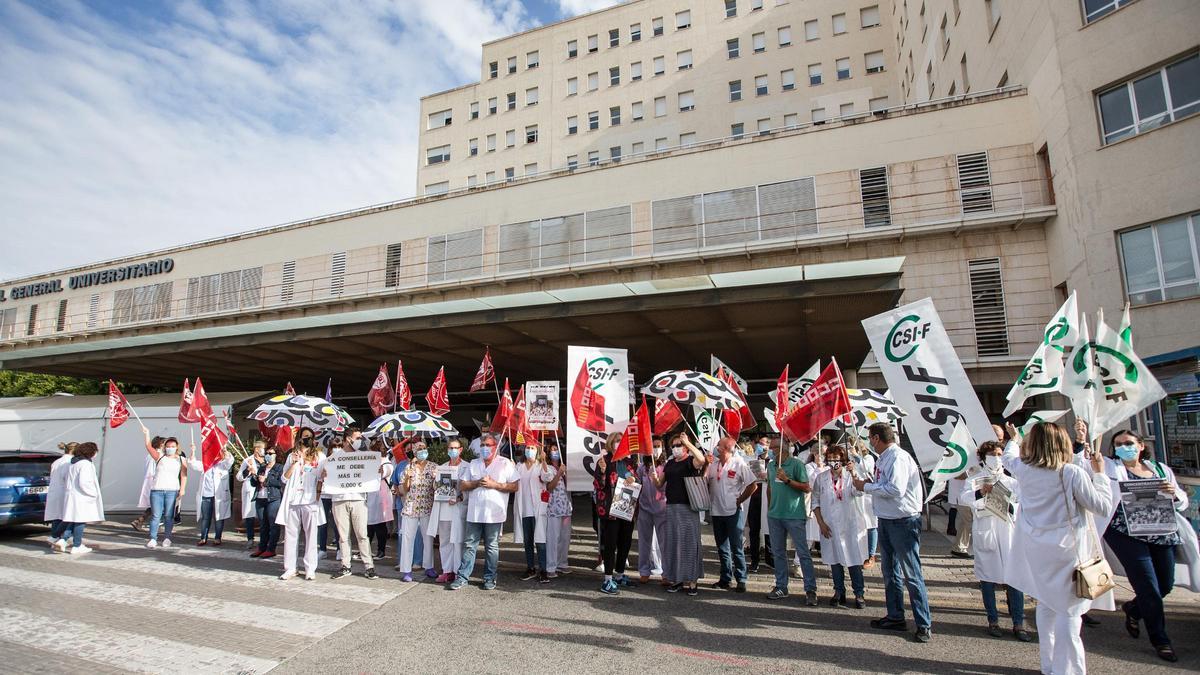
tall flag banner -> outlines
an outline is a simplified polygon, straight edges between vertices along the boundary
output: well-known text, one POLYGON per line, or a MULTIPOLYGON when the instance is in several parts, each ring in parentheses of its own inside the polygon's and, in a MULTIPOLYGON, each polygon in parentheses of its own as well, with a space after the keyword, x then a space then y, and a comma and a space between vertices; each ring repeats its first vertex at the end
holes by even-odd
POLYGON ((450 406, 444 372, 444 367, 440 367, 438 372, 425 398, 430 411, 433 415, 444 415, 450 411, 450 406))
POLYGON ((614 462, 630 455, 650 455, 652 451, 652 439, 649 409, 643 395, 643 400, 634 417, 629 422, 626 430, 613 457, 614 462))
POLYGON ((1100 319, 1097 324, 1094 346, 1101 387, 1096 391, 1095 415, 1089 426, 1089 432, 1093 439, 1108 431, 1125 424, 1140 411, 1165 398, 1166 392, 1144 363, 1134 352, 1129 342, 1100 319))
POLYGON ((1061 390, 1063 379, 1063 354, 1054 346, 1043 343, 1038 348, 1019 376, 1016 382, 1007 394, 1008 403, 1002 414, 1006 419, 1022 407, 1029 397, 1061 390))
POLYGON ((768 397, 775 406, 775 410, 772 414, 782 418, 788 410, 797 405, 805 392, 819 376, 822 371, 819 360, 813 363, 799 378, 789 381, 786 391, 786 398, 787 404, 781 407, 778 403, 780 396, 778 385, 775 390, 768 392, 768 397))
POLYGON ((402 360, 397 360, 397 371, 395 383, 395 406, 402 410, 410 410, 412 406, 412 394, 406 377, 402 367, 402 360))
POLYGON ((596 432, 606 432, 605 409, 605 397, 593 390, 590 379, 587 364, 582 362, 572 389, 570 397, 572 416, 577 426, 581 429, 596 432))
POLYGON ((331 378, 329 378, 327 382, 327 388, 325 394, 325 400, 332 403, 333 396, 332 392, 331 383, 331 378))
POLYGON ((943 455, 954 427, 961 418, 974 438, 991 438, 994 433, 989 420, 957 356, 931 299, 926 298, 863 320, 863 326, 895 403, 910 414, 905 419, 905 426, 920 466, 925 470, 933 470, 943 455))
POLYGON ((490 431, 494 433, 504 433, 510 419, 513 413, 513 399, 508 378, 506 378, 504 384, 502 396, 492 420, 490 431))
POLYGON ((1132 334, 1130 314, 1130 303, 1126 302, 1123 310, 1121 322, 1118 330, 1118 334, 1122 341, 1124 341, 1132 349, 1132 334))
MULTIPOLYGON (((568 345, 565 378, 568 388, 567 403, 570 408, 569 414, 563 415, 566 439, 564 458, 567 466, 568 487, 574 490, 590 489, 596 464, 604 452, 604 445, 609 432, 625 430, 632 413, 631 378, 628 362, 628 355, 625 349, 577 345, 568 345), (572 397, 576 395, 576 381, 581 368, 586 368, 591 390, 603 398, 602 415, 588 415, 602 418, 603 426, 597 431, 581 427, 577 421, 572 397)), ((589 426, 598 426, 589 421, 589 426)))
MULTIPOLYGON (((733 390, 741 400, 742 406, 735 410, 725 410, 723 416, 727 421, 725 425, 728 431, 732 425, 728 423, 729 417, 739 417, 738 429, 748 429, 756 426, 757 422, 747 401, 744 389, 738 383, 731 371, 720 369, 717 376, 724 380, 733 390)), ((737 433, 731 431, 727 434, 736 438, 737 433)))
POLYGON ((196 423, 200 421, 193 410, 193 395, 189 385, 189 381, 186 377, 183 387, 178 415, 178 421, 185 424, 196 423))
POLYGON ((817 435, 825 425, 851 412, 851 408, 841 373, 834 358, 805 393, 800 403, 786 414, 780 421, 780 429, 787 436, 796 441, 807 442, 817 435))
POLYGON ((227 435, 220 427, 214 412, 203 388, 199 377, 193 395, 195 409, 200 418, 201 449, 203 469, 207 471, 222 459, 228 439, 227 435))
POLYGON ((495 375, 492 360, 490 354, 490 348, 485 347, 485 353, 479 368, 469 389, 469 393, 473 393, 484 389, 488 383, 495 381, 495 375))
POLYGON ((960 418, 956 424, 949 440, 946 444, 941 458, 929 475, 933 482, 926 499, 926 503, 944 490, 949 480, 955 478, 974 466, 978 465, 977 446, 964 420, 960 418))
POLYGON ((1088 423, 1093 439, 1100 435, 1094 433, 1093 422, 1096 412, 1096 391, 1101 387, 1099 371, 1094 344, 1090 337, 1086 317, 1082 317, 1075 345, 1070 356, 1069 366, 1065 370, 1065 374, 1061 391, 1071 402, 1071 406, 1076 418, 1088 423))
POLYGON ((1026 421, 1018 430, 1019 435, 1023 438, 1037 423, 1044 423, 1055 422, 1067 414, 1070 410, 1045 410, 1032 413, 1026 421))
POLYGON ((1076 292, 1072 291, 1068 298, 1045 327, 1043 335, 1043 344, 1051 346, 1062 352, 1068 347, 1074 346, 1078 340, 1080 317, 1077 308, 1076 292))
POLYGON ((669 399, 654 397, 653 432, 656 435, 663 435, 667 433, 678 424, 684 421, 682 412, 674 401, 669 399))
POLYGON ((729 366, 723 362, 714 355, 710 354, 710 374, 720 378, 720 374, 723 370, 740 388, 741 392, 748 393, 749 390, 747 381, 739 375, 729 366))
POLYGON ((367 397, 368 403, 375 416, 382 416, 395 405, 395 392, 390 383, 387 364, 382 364, 367 397))
POLYGON ((773 428, 777 433, 780 426, 781 421, 788 411, 789 405, 779 403, 788 401, 788 394, 789 384, 788 380, 790 364, 785 364, 785 367, 779 378, 776 386, 774 399, 776 403, 776 407, 768 417, 773 419, 774 423, 773 428))
POLYGON ((694 417, 696 429, 697 441, 699 448, 707 452, 714 452, 717 444, 721 438, 721 434, 717 422, 709 410, 701 408, 694 408, 694 417))
POLYGON ((110 379, 108 383, 108 406, 106 411, 109 422, 111 428, 117 428, 127 421, 131 413, 130 407, 126 398, 112 380, 110 379))

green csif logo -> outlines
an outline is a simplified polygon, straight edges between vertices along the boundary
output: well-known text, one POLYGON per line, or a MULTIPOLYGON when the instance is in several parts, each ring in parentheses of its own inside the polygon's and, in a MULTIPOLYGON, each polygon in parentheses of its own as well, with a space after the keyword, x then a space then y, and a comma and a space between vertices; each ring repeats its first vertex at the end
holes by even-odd
POLYGON ((931 329, 931 323, 921 319, 919 315, 911 314, 899 319, 889 332, 884 345, 886 358, 892 362, 901 362, 912 356, 919 346, 921 341, 927 337, 931 329))
POLYGON ((610 357, 604 356, 599 356, 587 362, 588 372, 593 384, 592 389, 597 391, 607 383, 616 379, 619 374, 619 369, 614 367, 614 362, 610 357))

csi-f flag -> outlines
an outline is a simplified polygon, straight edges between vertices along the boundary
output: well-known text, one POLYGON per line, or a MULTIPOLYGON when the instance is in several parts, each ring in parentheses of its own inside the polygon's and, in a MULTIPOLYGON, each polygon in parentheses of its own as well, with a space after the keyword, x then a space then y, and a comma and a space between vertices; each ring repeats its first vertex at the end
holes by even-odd
POLYGON ((1096 409, 1096 390, 1100 386, 1099 373, 1094 346, 1090 337, 1086 317, 1082 317, 1076 341, 1064 374, 1062 389, 1063 395, 1069 398, 1075 417, 1088 423, 1092 439, 1099 437, 1103 432, 1096 433, 1092 424, 1096 409))
POLYGON ((1133 350, 1131 345, 1117 332, 1113 330, 1100 318, 1097 323, 1095 340, 1092 342, 1100 381, 1095 393, 1095 414, 1089 425, 1089 434, 1094 438, 1125 423, 1131 417, 1165 397, 1166 393, 1158 381, 1133 350))
POLYGON ((1036 424, 1054 422, 1060 419, 1068 413, 1068 410, 1045 410, 1032 413, 1024 424, 1018 430, 1019 434, 1023 439, 1036 424))
POLYGON ((1062 352, 1068 347, 1074 346, 1078 342, 1080 317, 1077 308, 1076 294, 1073 290, 1068 298, 1044 328, 1043 337, 1043 344, 1051 346, 1062 352))
POLYGON ((1042 344, 1038 348, 1019 376, 1016 382, 1007 394, 1008 403, 1002 414, 1006 419, 1021 408, 1029 397, 1061 390, 1063 377, 1063 355, 1054 345, 1042 344))
POLYGON ((967 426, 965 420, 960 419, 956 424, 949 440, 945 443, 942 456, 930 475, 933 484, 930 489, 926 500, 927 502, 941 492, 945 487, 948 481, 960 475, 972 467, 978 464, 977 447, 967 426))

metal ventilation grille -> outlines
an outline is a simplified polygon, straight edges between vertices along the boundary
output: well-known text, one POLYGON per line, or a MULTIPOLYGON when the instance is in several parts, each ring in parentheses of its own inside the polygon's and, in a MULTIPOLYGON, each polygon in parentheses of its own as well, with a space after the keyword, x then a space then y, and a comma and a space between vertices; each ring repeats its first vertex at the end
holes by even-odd
POLYGON ((758 202, 761 239, 787 238, 818 234, 818 229, 814 179, 810 177, 789 181, 758 186, 758 202))
POLYGON ((230 311, 259 306, 261 302, 262 268, 257 267, 243 270, 226 272, 190 278, 188 284, 186 307, 186 314, 193 315, 219 311, 230 311))
POLYGON ((683 197, 661 200, 652 202, 652 235, 654 251, 660 252, 697 249, 699 241, 699 226, 703 221, 702 195, 692 195, 683 197))
POLYGON ((445 235, 434 236, 427 238, 427 283, 457 280, 479 275, 482 264, 482 251, 483 231, 481 227, 471 230, 445 235))
POLYGON ((402 275, 402 243, 394 243, 387 246, 385 260, 385 287, 391 288, 399 286, 402 275))
POLYGON ((703 246, 715 246, 753 241, 758 239, 758 211, 756 186, 703 194, 703 212, 704 216, 703 239, 703 246))
POLYGON ((885 166, 860 170, 860 188, 863 207, 864 223, 865 227, 879 227, 891 225, 889 194, 887 178, 887 168, 885 166))
POLYGON ((87 328, 91 329, 97 327, 99 316, 100 294, 94 294, 90 297, 87 324, 87 328))
POLYGON ((293 300, 295 283, 296 265, 296 261, 288 261, 283 263, 280 290, 280 298, 281 302, 289 302, 293 300))
POLYGON ((115 291, 114 296, 113 324, 121 324, 148 321, 170 317, 173 288, 173 282, 162 283, 115 291))
POLYGON ((971 292, 977 352, 979 356, 1004 356, 1010 354, 1001 270, 999 258, 968 260, 969 279, 971 292))
POLYGON ((29 309, 28 320, 26 328, 26 336, 36 335, 38 311, 38 304, 32 304, 29 309))
POLYGON ((344 290, 346 265, 346 252, 340 252, 331 254, 330 295, 341 295, 344 290))
POLYGON ((59 301, 58 313, 56 323, 56 332, 63 332, 66 326, 67 308, 68 301, 65 299, 59 301))
POLYGON ((964 214, 993 211, 993 205, 988 157, 986 152, 957 155, 957 163, 962 211, 964 214))

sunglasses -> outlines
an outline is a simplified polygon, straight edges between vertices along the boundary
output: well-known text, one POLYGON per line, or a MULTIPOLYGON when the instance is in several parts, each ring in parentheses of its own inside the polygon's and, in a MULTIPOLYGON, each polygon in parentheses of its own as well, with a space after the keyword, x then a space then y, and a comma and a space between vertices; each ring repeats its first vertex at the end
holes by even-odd
POLYGON ((672 444, 672 449, 681 448, 685 447, 684 446, 683 444, 672 444))

